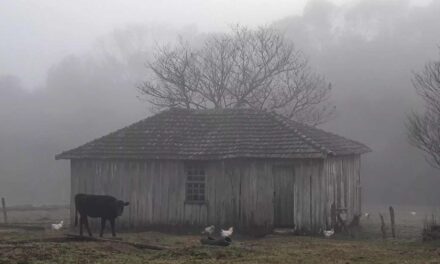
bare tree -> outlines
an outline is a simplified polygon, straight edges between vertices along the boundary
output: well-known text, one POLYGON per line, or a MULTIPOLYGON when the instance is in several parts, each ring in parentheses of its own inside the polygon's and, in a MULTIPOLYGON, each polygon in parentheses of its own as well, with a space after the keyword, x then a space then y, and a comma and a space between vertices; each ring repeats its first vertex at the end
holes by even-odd
POLYGON ((407 131, 410 143, 421 150, 425 152, 427 161, 434 167, 440 168, 440 60, 438 61, 434 61, 426 64, 424 70, 420 73, 416 73, 413 80, 413 85, 425 104, 425 108, 423 113, 418 113, 414 112, 408 116, 407 123, 407 131))
POLYGON ((302 52, 295 49, 293 43, 285 39, 282 34, 269 27, 263 27, 253 30, 243 27, 237 26, 228 34, 215 34, 207 36, 201 48, 196 49, 181 41, 175 48, 162 47, 157 50, 153 60, 148 63, 148 67, 153 73, 152 77, 139 88, 141 92, 152 105, 160 109, 165 107, 206 108, 246 108, 265 109, 278 112, 292 119, 314 125, 325 122, 333 113, 334 108, 328 102, 331 88, 324 78, 312 71, 307 60, 302 52))

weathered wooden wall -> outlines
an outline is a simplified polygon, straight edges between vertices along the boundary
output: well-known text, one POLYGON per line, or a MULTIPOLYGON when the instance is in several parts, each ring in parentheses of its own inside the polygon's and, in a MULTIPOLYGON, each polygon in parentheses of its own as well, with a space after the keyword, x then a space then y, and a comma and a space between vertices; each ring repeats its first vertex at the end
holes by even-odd
MULTIPOLYGON (((275 193, 280 191, 287 193, 288 190, 282 190, 288 186, 293 186, 291 191, 292 196, 288 197, 288 201, 274 206, 282 207, 277 209, 281 211, 288 212, 286 216, 281 217, 290 218, 290 214, 293 214, 293 220, 290 224, 283 218, 281 226, 289 226, 306 233, 317 232, 325 226, 326 201, 326 197, 323 174, 323 159, 300 159, 289 162, 276 162, 274 165, 274 178, 284 182, 274 184, 280 186, 281 190, 274 189, 275 193), (285 174, 277 178, 277 173, 285 174), (289 201, 293 200, 293 204, 289 201), (288 176, 293 175, 293 177, 288 176)), ((276 200, 280 199, 275 194, 276 200)), ((280 222, 278 219, 275 223, 280 222)))
POLYGON ((327 197, 328 197, 326 206, 327 210, 327 223, 331 224, 330 211, 332 203, 335 203, 336 209, 342 210, 346 210, 347 221, 351 221, 354 215, 361 213, 361 193, 360 170, 360 155, 350 155, 348 156, 330 157, 325 160, 324 164, 325 170, 324 168, 325 177, 324 175, 327 197))
POLYGON ((206 203, 185 203, 185 166, 183 161, 152 161, 84 160, 71 160, 71 216, 74 216, 73 196, 77 193, 102 194, 112 195, 124 201, 130 201, 130 205, 126 207, 124 213, 118 220, 118 226, 132 228, 154 226, 202 226, 213 224, 220 227, 233 226, 240 230, 253 229, 270 230, 274 224, 274 174, 277 166, 286 166, 295 172, 281 176, 286 186, 293 186, 291 201, 282 205, 287 210, 293 209, 293 225, 304 230, 315 232, 324 227, 329 219, 331 202, 336 201, 338 207, 347 207, 350 215, 360 211, 358 198, 359 172, 359 157, 328 158, 325 162, 321 159, 271 160, 244 159, 240 160, 206 161, 205 165, 206 183, 206 203), (291 180, 287 175, 294 175, 291 180))
POLYGON ((185 180, 184 161, 127 161, 105 160, 71 160, 71 184, 72 218, 74 215, 73 196, 78 193, 101 194, 113 195, 119 199, 131 202, 130 206, 126 207, 123 215, 118 220, 119 225, 126 227, 135 227, 168 225, 175 226, 192 225, 201 226, 209 224, 225 227, 232 225, 243 228, 255 226, 271 226, 273 221, 273 205, 272 200, 273 184, 270 175, 271 169, 266 162, 250 161, 236 161, 206 162, 205 166, 206 180, 206 203, 185 203, 185 180))

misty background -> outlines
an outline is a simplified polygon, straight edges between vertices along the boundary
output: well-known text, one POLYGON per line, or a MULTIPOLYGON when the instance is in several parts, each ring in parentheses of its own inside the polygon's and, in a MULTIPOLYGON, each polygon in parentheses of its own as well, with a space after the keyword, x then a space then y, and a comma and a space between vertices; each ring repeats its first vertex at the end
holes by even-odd
POLYGON ((132 1, 126 5, 111 0, 104 6, 86 1, 10 1, 0 3, 0 128, 0 196, 6 197, 8 204, 68 204, 70 192, 69 161, 54 161, 55 155, 151 115, 150 106, 140 98, 136 86, 147 78, 145 64, 157 46, 174 43, 179 37, 194 43, 210 33, 228 30, 231 25, 238 23, 244 26, 272 25, 284 32, 309 59, 312 67, 332 84, 332 103, 336 105, 336 116, 320 127, 366 144, 374 151, 363 156, 361 177, 364 203, 385 204, 440 205, 440 173, 426 163, 421 152, 408 144, 405 129, 406 114, 423 106, 411 84, 412 72, 421 70, 425 63, 439 58, 440 32, 440 1, 381 0, 342 1, 299 1, 293 6, 287 1, 244 1, 238 4, 231 0, 221 1, 168 1, 156 2, 132 1))

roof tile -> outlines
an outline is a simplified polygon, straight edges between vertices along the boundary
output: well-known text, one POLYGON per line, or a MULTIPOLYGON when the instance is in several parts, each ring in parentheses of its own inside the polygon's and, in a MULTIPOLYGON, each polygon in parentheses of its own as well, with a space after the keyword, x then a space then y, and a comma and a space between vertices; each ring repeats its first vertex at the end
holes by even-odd
POLYGON ((127 159, 219 159, 243 157, 272 158, 321 157, 330 154, 336 155, 359 154, 371 151, 368 147, 362 144, 322 130, 292 121, 276 113, 259 110, 243 109, 201 110, 170 109, 150 117, 97 139, 79 147, 62 153, 56 156, 57 159, 104 158, 127 159))

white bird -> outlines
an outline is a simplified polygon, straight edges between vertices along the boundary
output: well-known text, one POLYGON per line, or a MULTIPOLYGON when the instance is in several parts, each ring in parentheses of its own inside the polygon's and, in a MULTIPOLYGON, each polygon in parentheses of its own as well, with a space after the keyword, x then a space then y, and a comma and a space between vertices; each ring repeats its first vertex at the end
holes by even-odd
POLYGON ((213 225, 206 227, 202 233, 202 234, 206 234, 211 235, 215 230, 215 226, 213 225))
POLYGON ((233 227, 231 227, 227 230, 223 230, 222 228, 221 232, 221 236, 225 238, 228 237, 230 237, 233 233, 233 227))
POLYGON ((60 230, 63 226, 63 220, 61 220, 60 223, 56 224, 51 224, 51 229, 54 230, 60 230))
POLYGON ((416 214, 416 212, 415 211, 411 211, 411 215, 415 216, 416 214))
POLYGON ((369 213, 368 212, 363 215, 368 219, 369 217, 369 213))
POLYGON ((335 233, 333 228, 330 230, 324 230, 323 233, 325 237, 329 237, 334 235, 334 233, 335 233))

